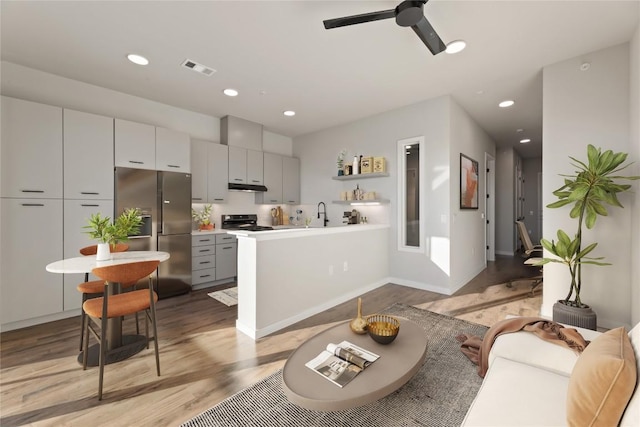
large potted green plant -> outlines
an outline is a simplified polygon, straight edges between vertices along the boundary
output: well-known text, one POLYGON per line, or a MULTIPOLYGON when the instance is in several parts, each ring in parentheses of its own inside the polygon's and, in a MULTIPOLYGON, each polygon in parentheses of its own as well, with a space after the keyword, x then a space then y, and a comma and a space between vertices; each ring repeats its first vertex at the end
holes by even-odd
POLYGON ((553 319, 558 322, 596 330, 597 322, 596 314, 588 305, 583 303, 580 296, 582 288, 582 264, 610 265, 601 261, 604 257, 593 257, 589 256, 597 246, 597 243, 586 244, 583 240, 583 225, 588 229, 594 228, 598 216, 607 216, 608 212, 605 205, 623 207, 617 197, 618 193, 628 190, 632 185, 619 183, 620 180, 637 180, 639 176, 622 176, 616 174, 630 165, 623 165, 627 157, 627 153, 615 153, 611 150, 603 151, 588 144, 586 163, 570 157, 573 166, 577 168, 573 175, 563 175, 565 184, 552 193, 559 199, 546 207, 557 208, 572 205, 569 216, 577 221, 577 230, 572 239, 567 231, 557 230, 557 241, 541 239, 542 246, 556 258, 542 258, 541 265, 552 262, 567 265, 571 279, 568 295, 553 306, 553 319))
POLYGON ((88 221, 88 225, 82 227, 89 230, 85 232, 92 238, 99 241, 96 257, 97 260, 105 260, 110 258, 110 248, 121 242, 127 241, 129 236, 138 234, 142 223, 142 218, 140 214, 140 210, 136 208, 127 209, 112 222, 110 217, 107 216, 103 217, 100 213, 92 214, 88 221))

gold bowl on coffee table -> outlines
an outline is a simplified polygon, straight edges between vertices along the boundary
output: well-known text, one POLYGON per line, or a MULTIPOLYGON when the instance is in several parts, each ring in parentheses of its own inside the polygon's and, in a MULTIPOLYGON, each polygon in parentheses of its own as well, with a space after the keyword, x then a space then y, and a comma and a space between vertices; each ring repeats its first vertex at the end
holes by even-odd
POLYGON ((374 314, 366 317, 367 323, 367 331, 373 340, 381 344, 388 344, 395 340, 399 332, 400 325, 400 321, 396 318, 392 316, 383 314, 374 314))

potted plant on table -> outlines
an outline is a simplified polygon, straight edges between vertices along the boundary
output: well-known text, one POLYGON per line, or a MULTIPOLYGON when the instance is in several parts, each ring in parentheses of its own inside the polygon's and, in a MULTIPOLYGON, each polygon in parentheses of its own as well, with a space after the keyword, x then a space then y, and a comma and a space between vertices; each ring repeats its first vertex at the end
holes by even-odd
POLYGON ((211 230, 214 228, 214 224, 211 221, 211 215, 212 207, 211 203, 204 206, 203 211, 198 211, 192 208, 192 217, 198 224, 199 230, 203 231, 204 230, 211 230))
POLYGON ((97 249, 96 260, 106 260, 110 258, 110 248, 121 242, 127 241, 129 236, 138 234, 142 223, 142 217, 139 209, 136 208, 126 209, 126 210, 112 222, 109 216, 104 217, 99 213, 91 215, 88 221, 88 225, 82 227, 89 230, 87 232, 92 239, 96 239, 100 242, 97 249))
POLYGON ((568 295, 553 306, 553 319, 558 322, 596 330, 597 316, 590 307, 582 302, 580 296, 582 288, 582 264, 611 265, 601 261, 603 257, 589 257, 598 243, 584 244, 583 239, 583 225, 590 229, 594 227, 598 216, 607 216, 607 210, 604 204, 623 208, 616 195, 631 188, 630 184, 620 184, 618 180, 638 180, 640 176, 621 176, 616 174, 630 164, 623 165, 627 157, 627 153, 615 153, 611 150, 603 151, 588 144, 586 163, 570 157, 577 169, 574 175, 565 175, 564 185, 552 193, 559 199, 548 205, 549 208, 559 208, 573 204, 569 216, 577 221, 577 231, 572 239, 564 230, 557 230, 558 241, 541 239, 542 246, 557 258, 544 258, 538 263, 541 265, 552 262, 564 264, 568 267, 571 277, 568 295))

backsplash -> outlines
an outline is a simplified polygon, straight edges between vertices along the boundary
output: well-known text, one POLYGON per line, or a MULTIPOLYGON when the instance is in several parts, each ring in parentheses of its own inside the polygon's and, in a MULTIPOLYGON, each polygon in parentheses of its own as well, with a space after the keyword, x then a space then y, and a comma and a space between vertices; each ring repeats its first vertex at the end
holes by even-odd
MULTIPOLYGON (((229 191, 227 203, 221 204, 212 204, 212 222, 218 230, 221 225, 221 216, 228 214, 256 214, 258 218, 258 225, 272 225, 271 209, 279 205, 283 210, 286 217, 293 217, 293 225, 304 225, 304 219, 310 216, 312 228, 322 226, 322 219, 318 219, 317 204, 288 205, 284 204, 274 205, 262 205, 254 203, 254 193, 229 191), (303 210, 301 215, 296 215, 296 210, 303 210), (295 221, 297 216, 299 220, 295 221)), ((389 205, 363 206, 354 206, 331 203, 331 200, 323 200, 326 204, 329 221, 329 226, 342 225, 343 212, 350 211, 354 208, 367 218, 369 224, 389 224, 389 205)), ((191 204, 194 209, 201 210, 205 204, 191 204)), ((194 221, 192 228, 197 230, 197 225, 194 221)))

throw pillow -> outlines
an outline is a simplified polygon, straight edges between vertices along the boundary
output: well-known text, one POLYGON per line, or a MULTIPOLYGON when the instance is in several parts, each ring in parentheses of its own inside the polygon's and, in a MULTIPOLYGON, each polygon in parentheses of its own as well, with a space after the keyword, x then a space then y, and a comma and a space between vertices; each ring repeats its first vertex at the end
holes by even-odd
POLYGON ((581 427, 590 426, 611 426, 618 425, 635 387, 637 378, 635 355, 629 339, 623 327, 605 332, 590 343, 578 359, 571 374, 567 395, 567 421, 569 426, 581 427))

